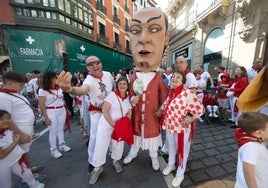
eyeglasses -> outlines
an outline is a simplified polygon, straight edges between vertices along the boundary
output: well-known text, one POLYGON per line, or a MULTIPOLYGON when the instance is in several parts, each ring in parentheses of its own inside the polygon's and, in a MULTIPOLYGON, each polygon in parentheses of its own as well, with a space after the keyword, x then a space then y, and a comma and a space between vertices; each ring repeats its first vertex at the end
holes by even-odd
POLYGON ((99 65, 101 63, 98 59, 98 61, 95 61, 87 63, 86 66, 90 66, 99 65))

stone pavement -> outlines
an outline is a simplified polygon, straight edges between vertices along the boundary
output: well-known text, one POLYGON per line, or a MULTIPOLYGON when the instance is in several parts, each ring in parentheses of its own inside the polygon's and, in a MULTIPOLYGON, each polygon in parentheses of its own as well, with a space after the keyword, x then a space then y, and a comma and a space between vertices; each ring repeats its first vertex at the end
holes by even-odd
MULTIPOLYGON (((107 154, 107 161, 104 166, 104 170, 100 176, 98 181, 93 187, 88 184, 89 178, 87 174, 87 154, 86 139, 82 137, 78 123, 78 119, 72 119, 72 134, 65 132, 66 143, 72 148, 71 152, 63 154, 62 159, 54 159, 50 156, 48 140, 48 132, 43 130, 47 127, 40 122, 36 127, 34 131, 41 132, 41 136, 33 142, 29 156, 32 165, 45 165, 44 173, 48 174, 48 178, 45 183, 47 188, 84 188, 88 187, 105 188, 139 188, 148 187, 161 188, 172 187, 171 182, 174 174, 164 177, 160 171, 156 172, 152 169, 150 158, 147 151, 140 151, 138 157, 133 160, 129 165, 123 165, 124 171, 120 174, 115 174, 110 157, 107 154)), ((208 125, 197 125, 195 140, 193 141, 185 175, 181 188, 192 188, 196 187, 201 188, 231 188, 235 179, 237 152, 237 148, 234 139, 233 130, 226 126, 219 125, 216 121, 208 125)), ((163 169, 166 164, 166 158, 159 156, 160 168, 163 169)), ((13 187, 18 188, 18 181, 14 177, 13 187)), ((126 145, 123 157, 125 157, 130 147, 126 145)))

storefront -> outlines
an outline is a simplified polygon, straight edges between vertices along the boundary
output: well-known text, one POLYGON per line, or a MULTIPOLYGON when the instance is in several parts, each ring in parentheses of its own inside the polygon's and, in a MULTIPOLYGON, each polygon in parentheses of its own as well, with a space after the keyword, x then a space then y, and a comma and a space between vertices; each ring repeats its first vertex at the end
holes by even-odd
POLYGON ((117 72, 121 68, 132 69, 133 65, 133 61, 131 57, 93 42, 88 41, 84 41, 59 33, 47 32, 39 31, 19 30, 7 29, 5 34, 8 36, 9 40, 8 44, 9 54, 13 70, 22 73, 26 73, 38 68, 42 72, 53 70, 56 68, 61 69, 65 68, 72 72, 85 70, 85 58, 90 55, 95 55, 99 57, 103 65, 103 69, 112 72, 117 72))

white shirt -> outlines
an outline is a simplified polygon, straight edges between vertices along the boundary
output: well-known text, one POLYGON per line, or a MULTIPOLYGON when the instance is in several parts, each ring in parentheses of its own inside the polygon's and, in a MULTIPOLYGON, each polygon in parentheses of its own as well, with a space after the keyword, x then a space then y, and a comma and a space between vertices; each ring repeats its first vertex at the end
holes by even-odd
MULTIPOLYGON (((6 93, 0 92, 0 109, 2 109, 8 111, 11 115, 11 117, 14 122, 21 131, 26 134, 30 136, 32 136, 34 132, 34 128, 33 125, 35 120, 35 116, 33 111, 30 106, 25 103, 24 101, 26 101, 29 105, 29 101, 22 95, 17 93, 11 93, 13 94, 19 97, 19 98, 10 95, 6 93), (23 99, 18 99, 21 98, 23 99)), ((26 152, 28 152, 30 148, 31 143, 21 144, 20 147, 26 152)))
POLYGON ((249 142, 240 147, 238 151, 238 159, 237 166, 236 181, 235 188, 246 188, 248 187, 246 183, 243 171, 243 162, 249 163, 255 166, 255 175, 257 183, 257 187, 260 188, 267 188, 268 186, 268 176, 267 178, 268 172, 268 151, 264 144, 262 144, 255 142, 249 142))
POLYGON ((247 75, 250 83, 255 77, 256 77, 258 73, 255 69, 251 68, 247 70, 247 75))
POLYGON ((49 92, 41 88, 40 88, 39 92, 39 96, 45 96, 46 100, 45 101, 45 107, 56 107, 63 106, 64 104, 63 96, 63 92, 60 88, 57 90, 54 89, 49 92))
POLYGON ((193 73, 188 73, 186 76, 186 83, 184 84, 184 88, 188 89, 197 88, 198 84, 196 79, 193 73))
POLYGON ((202 77, 200 78, 204 80, 207 85, 207 80, 212 76, 206 71, 205 71, 199 76, 202 77))
MULTIPOLYGON (((1 159, 0 160, 0 165, 1 169, 9 168, 10 167, 16 163, 17 163, 19 159, 20 159, 24 152, 17 144, 15 147, 5 158, 1 159)), ((4 133, 4 135, 0 135, 0 147, 1 149, 5 149, 13 143, 13 133, 11 131, 7 130, 4 133)))
POLYGON ((97 107, 102 108, 104 99, 108 94, 110 92, 113 90, 113 86, 114 80, 110 72, 103 71, 103 75, 101 79, 101 80, 90 75, 87 76, 83 83, 84 86, 84 84, 89 85, 90 89, 89 90, 89 96, 90 104, 97 107))

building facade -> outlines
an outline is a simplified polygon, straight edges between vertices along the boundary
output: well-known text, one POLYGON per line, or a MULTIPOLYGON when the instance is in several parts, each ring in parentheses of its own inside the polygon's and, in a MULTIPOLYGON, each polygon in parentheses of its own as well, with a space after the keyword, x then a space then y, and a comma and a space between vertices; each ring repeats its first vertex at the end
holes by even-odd
POLYGON ((131 0, 0 0, 0 74, 8 70, 12 69, 19 72, 24 73, 37 69, 43 72, 57 68, 72 71, 70 72, 85 70, 85 58, 89 55, 97 55, 102 61, 104 70, 112 72, 116 72, 121 68, 132 69, 133 63, 129 46, 129 39, 127 35, 129 20, 137 6, 137 10, 143 7, 150 6, 154 1, 149 1, 141 0, 134 2, 131 0))
POLYGON ((171 39, 169 44, 167 62, 172 65, 175 61, 175 57, 184 56, 188 61, 191 70, 195 70, 198 66, 203 65, 206 70, 210 72, 214 79, 217 77, 217 67, 224 66, 229 73, 233 76, 234 70, 237 66, 243 66, 247 68, 251 68, 253 60, 259 57, 264 59, 265 65, 268 60, 268 48, 267 44, 268 38, 268 4, 266 0, 191 0, 187 1, 183 0, 170 0, 167 11, 172 27, 171 39))

